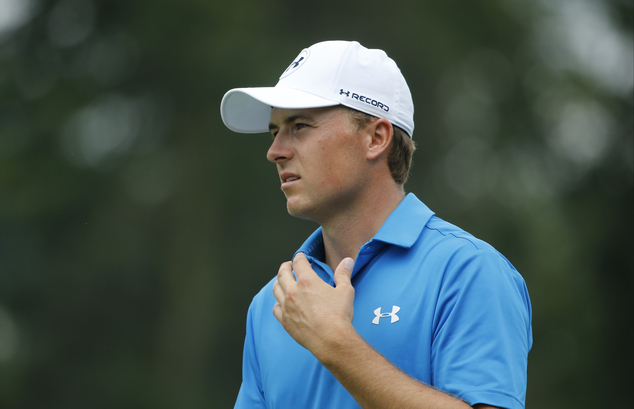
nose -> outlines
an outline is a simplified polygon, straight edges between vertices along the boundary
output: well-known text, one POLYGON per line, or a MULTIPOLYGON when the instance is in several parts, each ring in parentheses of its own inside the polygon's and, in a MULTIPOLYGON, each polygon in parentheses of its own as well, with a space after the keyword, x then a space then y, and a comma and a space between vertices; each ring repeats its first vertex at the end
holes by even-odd
POLYGON ((288 144, 288 140, 282 132, 281 129, 273 140, 271 145, 267 152, 267 158, 270 162, 275 163, 279 163, 287 161, 292 157, 292 151, 288 144))

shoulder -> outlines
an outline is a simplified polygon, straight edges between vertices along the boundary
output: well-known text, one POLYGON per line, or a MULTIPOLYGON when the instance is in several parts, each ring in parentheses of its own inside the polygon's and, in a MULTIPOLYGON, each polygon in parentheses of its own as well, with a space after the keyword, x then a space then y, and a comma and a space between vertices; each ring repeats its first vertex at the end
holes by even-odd
POLYGON ((493 246, 487 242, 478 238, 457 226, 435 216, 433 216, 426 225, 422 235, 423 240, 434 243, 443 249, 465 257, 469 257, 476 256, 503 262, 513 269, 515 269, 507 258, 502 254, 493 246))
POLYGON ((437 240, 446 242, 458 247, 465 247, 465 249, 496 251, 491 245, 484 241, 475 237, 471 234, 457 226, 446 221, 436 216, 432 216, 426 225, 423 233, 433 237, 437 240))
POLYGON ((263 286, 260 290, 253 298, 249 307, 249 314, 253 315, 253 314, 257 315, 262 313, 264 311, 269 314, 275 303, 275 299, 273 295, 273 286, 277 276, 273 276, 268 283, 263 286))
POLYGON ((427 223, 419 241, 420 249, 427 253, 428 257, 436 259, 440 263, 444 263, 444 279, 446 284, 455 280, 464 284, 467 281, 476 280, 493 288, 503 285, 522 288, 526 287, 524 280, 510 261, 489 243, 444 220, 434 216, 427 223))
POLYGON ((478 238, 464 230, 433 215, 428 221, 422 231, 415 245, 417 252, 426 254, 426 257, 443 260, 450 264, 459 263, 463 262, 474 257, 484 257, 485 259, 498 260, 502 261, 512 267, 511 263, 498 251, 490 244, 478 238))

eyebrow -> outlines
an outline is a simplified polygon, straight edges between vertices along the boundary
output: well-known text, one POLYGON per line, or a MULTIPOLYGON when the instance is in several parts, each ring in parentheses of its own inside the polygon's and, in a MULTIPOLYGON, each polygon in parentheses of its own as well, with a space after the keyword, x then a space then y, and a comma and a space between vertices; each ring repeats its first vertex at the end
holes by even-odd
MULTIPOLYGON (((299 114, 291 115, 285 118, 283 121, 284 124, 290 124, 296 121, 297 120, 313 120, 313 117, 309 115, 300 113, 299 114)), ((271 122, 268 127, 270 132, 271 131, 275 129, 279 129, 279 126, 271 122)))

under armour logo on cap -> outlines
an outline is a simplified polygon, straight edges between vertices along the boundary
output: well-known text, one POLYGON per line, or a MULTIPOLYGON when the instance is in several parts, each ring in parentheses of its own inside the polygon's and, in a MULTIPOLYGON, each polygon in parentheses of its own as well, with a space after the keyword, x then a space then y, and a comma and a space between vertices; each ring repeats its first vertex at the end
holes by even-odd
POLYGON ((306 61, 310 54, 310 50, 308 49, 304 49, 298 56, 289 66, 283 73, 280 77, 280 79, 284 78, 296 71, 302 64, 306 61))
POLYGON ((400 307, 393 304, 392 311, 388 313, 381 313, 381 307, 378 308, 374 310, 375 317, 372 321, 372 323, 378 325, 379 323, 380 318, 392 317, 391 318, 390 323, 394 323, 398 321, 399 321, 399 317, 395 314, 400 310, 400 307))

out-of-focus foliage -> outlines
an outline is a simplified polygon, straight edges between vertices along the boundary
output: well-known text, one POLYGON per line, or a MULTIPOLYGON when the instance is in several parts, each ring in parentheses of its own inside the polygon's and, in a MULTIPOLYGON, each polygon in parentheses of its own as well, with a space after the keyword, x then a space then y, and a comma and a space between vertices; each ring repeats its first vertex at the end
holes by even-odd
POLYGON ((529 360, 528 408, 632 407, 633 149, 633 49, 631 0, 341 1, 302 2, 290 0, 217 2, 194 0, 0 0, 0 408, 230 408, 240 385, 241 352, 246 310, 251 298, 316 226, 287 216, 275 169, 264 159, 270 137, 232 134, 221 123, 218 104, 224 92, 233 87, 271 85, 302 48, 326 39, 354 39, 371 48, 382 48, 397 61, 410 85, 415 100, 417 154, 408 187, 441 216, 492 243, 514 263, 526 279, 532 299, 535 344, 529 360))

